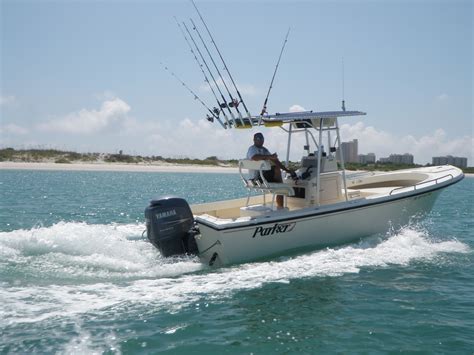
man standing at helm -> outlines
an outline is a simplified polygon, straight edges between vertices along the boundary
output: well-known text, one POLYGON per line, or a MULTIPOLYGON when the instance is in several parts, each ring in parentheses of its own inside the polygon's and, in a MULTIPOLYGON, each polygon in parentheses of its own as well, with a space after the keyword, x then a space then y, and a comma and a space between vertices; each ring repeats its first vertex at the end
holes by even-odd
MULTIPOLYGON (((259 133, 255 133, 253 140, 254 144, 249 147, 247 154, 247 159, 257 161, 265 160, 270 161, 272 166, 271 170, 263 171, 263 175, 266 180, 270 182, 282 183, 282 179, 281 170, 289 173, 293 175, 295 173, 288 169, 280 162, 276 153, 271 154, 268 149, 263 146, 264 141, 264 137, 262 133, 258 132, 259 133)), ((250 171, 250 179, 260 179, 259 171, 255 170, 250 171)), ((276 200, 278 208, 283 208, 283 195, 277 195, 276 200)))

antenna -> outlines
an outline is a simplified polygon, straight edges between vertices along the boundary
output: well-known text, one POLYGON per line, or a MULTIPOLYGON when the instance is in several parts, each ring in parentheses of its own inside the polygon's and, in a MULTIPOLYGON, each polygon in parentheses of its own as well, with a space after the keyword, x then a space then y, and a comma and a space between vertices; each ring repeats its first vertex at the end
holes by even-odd
POLYGON ((346 111, 345 104, 345 87, 344 68, 344 57, 342 57, 342 107, 342 111, 346 111))
POLYGON ((267 95, 264 102, 260 116, 259 123, 259 125, 263 116, 267 111, 267 104, 271 89, 272 89, 273 84, 279 65, 283 52, 287 42, 290 31, 290 28, 288 28, 285 39, 282 46, 279 56, 273 75, 267 94, 267 95))

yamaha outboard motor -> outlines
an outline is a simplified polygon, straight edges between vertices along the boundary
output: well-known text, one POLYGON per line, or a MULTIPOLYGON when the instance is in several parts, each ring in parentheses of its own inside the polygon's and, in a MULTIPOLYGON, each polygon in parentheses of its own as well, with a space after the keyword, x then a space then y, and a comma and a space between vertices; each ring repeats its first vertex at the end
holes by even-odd
POLYGON ((149 206, 145 210, 147 236, 151 243, 158 248, 164 257, 183 254, 198 254, 198 249, 194 237, 198 232, 194 226, 194 221, 192 212, 187 202, 183 199, 175 197, 161 197, 163 198, 151 201, 149 206))

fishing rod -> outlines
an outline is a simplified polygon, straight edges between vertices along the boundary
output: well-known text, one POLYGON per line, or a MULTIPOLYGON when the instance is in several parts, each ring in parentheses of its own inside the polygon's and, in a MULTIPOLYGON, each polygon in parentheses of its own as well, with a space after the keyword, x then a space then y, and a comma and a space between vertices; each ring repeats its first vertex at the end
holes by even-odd
POLYGON ((290 28, 289 28, 282 46, 279 56, 271 81, 262 109, 261 114, 260 112, 259 124, 260 124, 264 114, 267 112, 267 104, 271 89, 272 89, 274 80, 276 75, 283 52, 287 42, 290 31, 290 28))
MULTIPOLYGON (((203 66, 198 59, 193 49, 191 44, 188 39, 184 31, 178 21, 176 17, 174 15, 174 18, 185 40, 189 47, 192 54, 193 54, 194 58, 200 69, 204 77, 205 81, 209 86, 215 99, 216 99, 218 106, 223 114, 226 121, 227 124, 229 121, 223 109, 222 108, 222 104, 220 103, 218 98, 204 70, 203 71, 203 66)), ((223 125, 219 117, 218 119, 221 124, 222 125, 223 125)))
POLYGON ((195 92, 191 89, 173 72, 166 66, 161 63, 160 63, 164 68, 166 70, 174 77, 194 96, 195 100, 198 100, 208 111, 213 116, 206 115, 206 119, 211 122, 213 122, 214 118, 216 118, 222 126, 225 130, 226 128, 225 126, 221 121, 219 117, 220 110, 215 107, 211 110, 199 97, 195 92))
MULTIPOLYGON (((208 71, 216 87, 220 94, 223 101, 223 102, 220 107, 222 109, 227 108, 232 118, 232 122, 235 126, 235 117, 230 109, 220 88, 205 59, 197 44, 189 30, 186 24, 183 22, 184 27, 186 30, 200 56, 208 71)), ((227 124, 231 125, 229 121, 228 121, 226 116, 225 116, 227 124)))
POLYGON ((245 103, 241 95, 225 62, 209 29, 194 1, 195 0, 191 0, 192 3, 197 12, 207 31, 211 39, 211 40, 215 47, 219 55, 221 60, 224 65, 225 70, 226 70, 237 93, 239 97, 240 101, 243 105, 249 118, 251 118, 251 115, 245 104, 245 103))
POLYGON ((228 88, 223 76, 222 75, 213 58, 209 50, 198 29, 196 25, 192 19, 190 19, 194 29, 198 35, 205 49, 215 68, 228 94, 231 100, 229 104, 230 107, 234 107, 238 113, 240 122, 243 127, 243 121, 242 116, 238 108, 239 101, 233 98, 232 94, 228 88))

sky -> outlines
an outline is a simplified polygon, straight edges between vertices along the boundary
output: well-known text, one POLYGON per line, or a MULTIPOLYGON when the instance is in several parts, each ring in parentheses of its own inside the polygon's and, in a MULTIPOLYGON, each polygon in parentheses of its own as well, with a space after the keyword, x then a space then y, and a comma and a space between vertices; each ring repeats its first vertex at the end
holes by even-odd
MULTIPOLYGON (((213 1, 195 0, 252 115, 261 111, 286 32, 292 28, 269 99, 268 109, 270 113, 298 110, 332 111, 340 109, 343 91, 347 109, 365 111, 367 116, 340 118, 342 141, 359 140, 359 153, 375 153, 377 158, 395 154, 412 153, 416 163, 431 163, 432 156, 449 155, 467 157, 469 166, 474 166, 473 109, 473 2, 469 0, 442 0, 387 1, 367 0, 305 1, 213 1)), ((168 67, 210 107, 216 102, 173 18, 189 23, 190 17, 205 32, 190 1, 101 0, 50 1, 38 0, 1 0, 0 146, 19 148, 50 148, 83 152, 125 153, 151 156, 203 158, 213 155, 224 159, 244 157, 256 130, 224 130, 219 124, 205 121, 206 109, 163 66, 168 67)), ((280 128, 262 128, 268 149, 284 157, 288 138, 280 128)), ((302 155, 303 141, 297 138, 290 158, 297 160, 302 155)))

